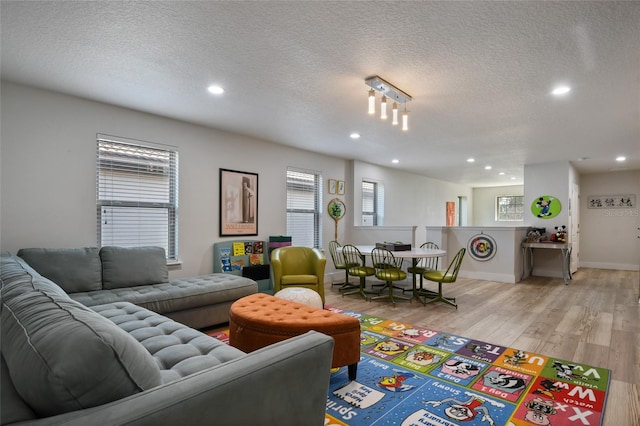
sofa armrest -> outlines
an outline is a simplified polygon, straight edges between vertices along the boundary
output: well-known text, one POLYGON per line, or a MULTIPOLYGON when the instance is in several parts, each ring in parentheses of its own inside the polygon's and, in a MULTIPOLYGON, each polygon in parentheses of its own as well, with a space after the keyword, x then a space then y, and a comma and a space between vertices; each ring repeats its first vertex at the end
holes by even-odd
POLYGON ((270 424, 285 425, 322 425, 324 420, 334 342, 332 338, 321 333, 312 331, 269 346, 220 365, 135 395, 101 406, 34 421, 21 423, 21 425, 42 425, 47 424, 85 426, 89 424, 149 426, 186 424, 193 426, 217 424, 230 425, 270 424))

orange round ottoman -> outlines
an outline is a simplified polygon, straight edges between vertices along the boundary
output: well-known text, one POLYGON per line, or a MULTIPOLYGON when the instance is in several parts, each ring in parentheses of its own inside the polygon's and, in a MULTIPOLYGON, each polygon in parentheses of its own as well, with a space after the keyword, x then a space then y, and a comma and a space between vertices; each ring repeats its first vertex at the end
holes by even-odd
POLYGON ((245 352, 251 352, 274 343, 302 334, 312 330, 331 336, 335 340, 332 364, 332 368, 348 365, 349 380, 355 380, 357 372, 357 364, 360 358, 360 323, 358 319, 344 315, 259 293, 255 293, 238 300, 231 305, 229 315, 229 344, 245 352))

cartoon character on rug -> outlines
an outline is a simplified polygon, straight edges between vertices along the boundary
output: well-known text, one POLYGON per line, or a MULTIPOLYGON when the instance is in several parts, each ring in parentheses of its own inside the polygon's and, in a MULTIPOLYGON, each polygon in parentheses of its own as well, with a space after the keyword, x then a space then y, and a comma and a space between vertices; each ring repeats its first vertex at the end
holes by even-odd
POLYGON ((396 355, 405 351, 410 347, 407 345, 400 345, 398 342, 386 340, 377 344, 374 349, 387 355, 396 355))
POLYGON ((562 362, 554 360, 553 363, 553 367, 556 371, 556 377, 560 379, 566 380, 570 380, 579 379, 585 381, 589 380, 589 377, 577 374, 573 371, 580 366, 572 364, 565 364, 562 362))
POLYGON ((411 362, 424 367, 429 365, 438 363, 442 358, 441 356, 422 350, 415 350, 408 353, 405 358, 405 361, 411 362))
POLYGON ((518 395, 525 389, 527 383, 524 379, 508 374, 491 371, 484 376, 484 384, 489 387, 490 387, 513 394, 518 395))
POLYGON ((537 397, 525 403, 527 410, 524 419, 535 425, 544 426, 550 426, 551 424, 549 417, 555 414, 556 412, 551 401, 546 401, 539 397, 537 397))
POLYGON ((505 359, 505 363, 515 366, 521 366, 526 358, 527 357, 526 352, 525 352, 521 350, 513 350, 513 354, 505 359))
POLYGON ((449 360, 442 364, 442 369, 443 373, 447 373, 455 377, 463 378, 466 379, 478 375, 480 370, 478 366, 462 361, 454 359, 455 360, 449 360))
POLYGON ((487 422, 491 426, 495 426, 495 422, 491 416, 489 410, 484 404, 486 401, 477 396, 473 396, 465 401, 461 401, 454 398, 446 398, 440 401, 422 401, 424 404, 436 407, 446 403, 450 403, 444 410, 444 414, 451 419, 458 421, 472 421, 480 414, 482 414, 481 421, 487 422))
POLYGON ((394 374, 391 376, 382 376, 380 380, 376 385, 388 391, 393 392, 402 392, 410 390, 416 387, 416 386, 402 383, 409 377, 406 376, 410 375, 414 378, 421 378, 411 373, 398 371, 400 373, 407 373, 407 375, 398 374, 394 374))

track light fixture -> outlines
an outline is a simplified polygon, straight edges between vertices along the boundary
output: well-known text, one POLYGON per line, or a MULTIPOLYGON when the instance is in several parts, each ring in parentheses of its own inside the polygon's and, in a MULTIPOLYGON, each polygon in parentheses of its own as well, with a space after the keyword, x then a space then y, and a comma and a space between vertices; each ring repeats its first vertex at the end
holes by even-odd
POLYGON ((393 99, 392 110, 392 125, 398 125, 398 103, 404 104, 404 110, 402 113, 402 130, 408 130, 408 112, 405 104, 413 99, 410 95, 378 76, 373 76, 365 79, 365 83, 370 87, 368 101, 368 113, 371 115, 375 114, 375 96, 376 92, 382 93, 381 102, 381 119, 387 120, 387 109, 388 101, 393 99))

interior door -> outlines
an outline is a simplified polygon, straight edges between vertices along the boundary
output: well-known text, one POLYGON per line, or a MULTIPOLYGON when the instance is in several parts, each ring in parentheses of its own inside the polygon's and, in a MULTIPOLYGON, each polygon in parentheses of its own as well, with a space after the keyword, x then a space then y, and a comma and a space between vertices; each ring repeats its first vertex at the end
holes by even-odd
POLYGON ((579 185, 574 183, 571 188, 570 195, 569 226, 568 232, 570 233, 569 240, 572 244, 571 261, 571 273, 575 273, 579 266, 580 229, 580 194, 579 185))
MULTIPOLYGON (((636 249, 638 264, 638 271, 640 271, 640 214, 638 214, 638 209, 635 210, 636 214, 636 218, 635 222, 636 230, 636 249)), ((640 272, 638 275, 638 302, 640 305, 640 272)))

